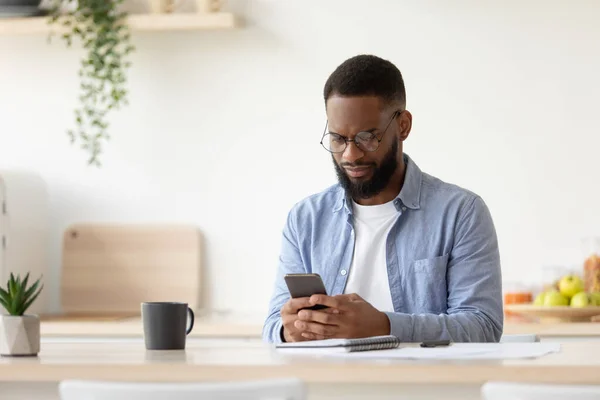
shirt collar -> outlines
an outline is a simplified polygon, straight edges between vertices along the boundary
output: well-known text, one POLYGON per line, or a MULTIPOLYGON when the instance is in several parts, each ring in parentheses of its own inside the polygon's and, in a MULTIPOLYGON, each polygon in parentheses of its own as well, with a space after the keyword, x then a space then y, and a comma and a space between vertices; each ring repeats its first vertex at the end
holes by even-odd
MULTIPOLYGON (((422 177, 422 172, 414 161, 405 153, 403 156, 405 162, 406 168, 404 183, 400 192, 394 201, 397 210, 399 210, 403 207, 407 207, 413 209, 420 209, 420 200, 422 177)), ((352 214, 351 200, 346 197, 344 189, 340 185, 338 192, 338 196, 334 205, 333 211, 336 212, 340 210, 343 206, 349 214, 352 214)))

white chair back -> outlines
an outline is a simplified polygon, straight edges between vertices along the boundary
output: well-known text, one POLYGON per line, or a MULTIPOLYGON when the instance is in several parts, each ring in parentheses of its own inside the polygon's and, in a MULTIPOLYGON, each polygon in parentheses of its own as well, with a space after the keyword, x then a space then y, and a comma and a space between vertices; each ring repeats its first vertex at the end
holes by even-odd
POLYGON ((512 383, 506 382, 486 382, 481 389, 481 400, 563 400, 567 399, 586 400, 600 400, 600 385, 578 385, 544 384, 512 383))
POLYGON ((120 382, 69 380, 62 381, 59 385, 60 400, 243 400, 307 400, 307 391, 303 382, 297 379, 275 379, 271 380, 232 382, 206 383, 192 383, 120 382))

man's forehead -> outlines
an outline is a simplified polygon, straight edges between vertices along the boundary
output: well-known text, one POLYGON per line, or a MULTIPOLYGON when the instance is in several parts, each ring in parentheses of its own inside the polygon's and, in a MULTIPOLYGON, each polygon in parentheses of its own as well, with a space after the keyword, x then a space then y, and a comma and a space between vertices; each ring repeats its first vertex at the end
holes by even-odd
POLYGON ((327 103, 327 111, 328 127, 329 131, 335 132, 344 135, 354 134, 359 131, 366 130, 371 130, 375 128, 379 128, 383 117, 384 111, 381 106, 381 102, 378 98, 370 97, 331 97, 327 103))
POLYGON ((326 105, 328 114, 330 111, 338 113, 362 111, 375 113, 382 112, 384 108, 382 99, 376 96, 349 96, 333 95, 327 100, 326 105))

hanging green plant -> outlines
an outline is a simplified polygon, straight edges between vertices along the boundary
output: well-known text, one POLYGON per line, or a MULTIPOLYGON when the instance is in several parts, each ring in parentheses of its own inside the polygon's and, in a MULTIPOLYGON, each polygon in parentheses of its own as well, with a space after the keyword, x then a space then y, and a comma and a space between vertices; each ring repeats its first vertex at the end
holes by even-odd
MULTIPOLYGON (((64 32, 61 36, 70 48, 74 38, 78 37, 87 51, 86 56, 82 59, 79 71, 80 83, 79 106, 74 111, 76 128, 66 131, 72 143, 78 142, 89 154, 88 164, 100 166, 99 156, 102 151, 102 143, 110 138, 108 131, 109 123, 107 117, 112 110, 118 110, 122 106, 127 104, 126 71, 132 64, 126 58, 135 48, 130 42, 130 30, 126 22, 127 12, 118 9, 124 0, 67 0, 67 11, 63 11, 66 3, 62 0, 53 0, 49 20, 49 24, 60 24, 64 32), (77 5, 70 10, 68 5, 73 4, 77 5)), ((50 32, 50 40, 55 32, 50 32)))

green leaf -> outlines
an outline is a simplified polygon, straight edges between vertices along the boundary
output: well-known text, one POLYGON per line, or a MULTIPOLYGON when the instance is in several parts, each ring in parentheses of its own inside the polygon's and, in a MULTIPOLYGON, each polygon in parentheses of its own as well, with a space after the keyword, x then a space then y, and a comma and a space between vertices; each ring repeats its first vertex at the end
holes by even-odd
POLYGON ((9 302, 5 301, 5 300, 0 298, 0 305, 2 305, 3 309, 4 307, 9 314, 11 312, 9 302))
POLYGON ((21 284, 22 287, 25 288, 27 287, 27 285, 30 273, 28 272, 25 277, 22 283, 21 284))
POLYGON ((15 295, 17 290, 16 285, 16 281, 14 277, 13 273, 10 274, 10 279, 8 285, 9 293, 13 299, 15 295))
POLYGON ((21 313, 18 315, 23 315, 26 311, 40 294, 43 288, 43 285, 42 285, 37 293, 28 301, 18 310, 21 313))
POLYGON ((0 288, 0 299, 1 299, 7 302, 7 303, 10 302, 11 297, 9 293, 5 290, 2 288, 0 288))
POLYGON ((34 293, 40 282, 40 279, 39 279, 28 289, 27 289, 24 295, 24 300, 26 300, 34 293))
POLYGON ((13 298, 13 307, 16 314, 17 315, 21 315, 17 313, 24 301, 23 297, 24 291, 22 284, 21 286, 20 278, 17 278, 16 291, 16 292, 13 298))

